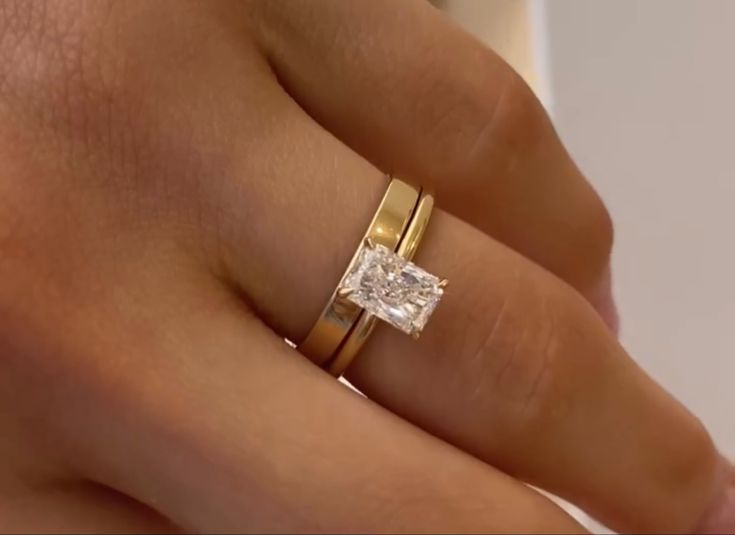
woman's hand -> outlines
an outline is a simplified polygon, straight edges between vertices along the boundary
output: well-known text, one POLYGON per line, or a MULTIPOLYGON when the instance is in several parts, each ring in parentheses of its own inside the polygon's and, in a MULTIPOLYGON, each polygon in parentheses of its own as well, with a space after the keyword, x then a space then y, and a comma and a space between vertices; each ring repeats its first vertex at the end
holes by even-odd
POLYGON ((599 199, 564 150, 537 100, 506 64, 423 1, 360 0, 284 1, 6 0, 0 3, 0 519, 1 531, 323 531, 574 532, 582 528, 524 481, 560 494, 618 530, 678 532, 710 522, 708 529, 734 529, 733 510, 721 507, 731 473, 699 422, 641 371, 610 334, 616 320, 609 290, 610 219, 599 199), (453 282, 418 343, 389 328, 379 327, 347 375, 372 401, 353 394, 281 341, 303 339, 334 289, 386 187, 385 170, 432 187, 439 205, 416 261, 453 282))

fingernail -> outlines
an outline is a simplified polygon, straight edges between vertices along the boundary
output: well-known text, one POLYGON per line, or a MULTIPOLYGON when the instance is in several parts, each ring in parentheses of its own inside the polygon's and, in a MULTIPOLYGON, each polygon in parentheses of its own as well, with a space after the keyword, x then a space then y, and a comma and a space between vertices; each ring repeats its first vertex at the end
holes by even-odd
POLYGON ((706 513, 696 533, 703 534, 731 534, 735 533, 735 469, 728 463, 728 469, 729 473, 722 490, 711 509, 706 513))
POLYGON ((607 325, 610 330, 617 336, 619 335, 620 325, 619 317, 612 290, 612 280, 611 271, 608 267, 599 284, 596 290, 592 292, 589 298, 591 303, 595 308, 600 316, 607 325))
POLYGON ((617 308, 612 295, 601 302, 598 309, 601 317, 611 331, 615 336, 619 336, 620 330, 620 323, 617 308))

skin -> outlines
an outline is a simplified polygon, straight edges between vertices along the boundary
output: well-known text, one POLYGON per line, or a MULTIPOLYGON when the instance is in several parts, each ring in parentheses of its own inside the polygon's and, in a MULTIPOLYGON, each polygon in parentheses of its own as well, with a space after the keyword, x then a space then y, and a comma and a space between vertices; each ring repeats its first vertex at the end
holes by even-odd
POLYGON ((509 66, 422 1, 371 0, 297 2, 8 0, 0 4, 0 436, 0 531, 100 532, 241 531, 317 532, 583 532, 578 524, 526 482, 561 495, 619 531, 672 533, 732 528, 725 499, 732 472, 697 419, 641 371, 618 343, 609 279, 612 226, 604 206, 561 145, 542 107, 509 66), (435 190, 438 206, 415 262, 452 283, 418 342, 384 326, 377 329, 346 375, 368 398, 350 392, 281 340, 303 340, 340 277, 386 187, 385 170, 414 179, 435 190))

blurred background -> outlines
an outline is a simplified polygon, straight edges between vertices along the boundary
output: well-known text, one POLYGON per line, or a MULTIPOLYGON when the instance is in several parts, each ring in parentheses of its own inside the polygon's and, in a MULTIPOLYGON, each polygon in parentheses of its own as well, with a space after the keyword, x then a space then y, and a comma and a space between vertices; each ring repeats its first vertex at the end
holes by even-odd
POLYGON ((726 454, 735 457, 735 359, 735 49, 735 1, 727 0, 446 0, 434 2, 504 57, 530 83, 552 115, 558 131, 577 162, 605 200, 616 224, 616 243, 613 264, 615 287, 622 320, 622 342, 641 365, 703 419, 726 454))

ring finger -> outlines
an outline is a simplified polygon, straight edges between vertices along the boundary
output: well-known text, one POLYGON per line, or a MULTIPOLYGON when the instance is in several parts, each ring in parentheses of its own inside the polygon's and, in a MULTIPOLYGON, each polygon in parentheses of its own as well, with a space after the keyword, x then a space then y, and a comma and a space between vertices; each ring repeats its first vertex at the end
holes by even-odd
POLYGON ((358 1, 322 0, 316 10, 313 3, 262 2, 260 37, 279 80, 313 118, 378 167, 411 178, 434 190, 442 207, 514 249, 568 282, 591 302, 614 331, 618 327, 610 290, 609 256, 612 242, 612 227, 604 205, 562 146, 543 108, 528 87, 503 60, 453 24, 424 1, 358 1))
MULTIPOLYGON (((617 529, 678 531, 691 529, 714 497, 719 480, 719 458, 709 438, 697 420, 652 381, 629 358, 585 302, 561 281, 486 235, 445 212, 437 211, 417 258, 431 272, 448 277, 453 283, 422 338, 416 343, 387 328, 379 328, 354 365, 349 377, 370 397, 400 415, 508 473, 567 497, 617 529)), ((272 127, 260 136, 276 153, 267 161, 241 153, 232 176, 272 176, 272 181, 225 181, 221 198, 230 226, 220 227, 226 266, 255 308, 279 334, 301 341, 337 283, 386 186, 381 173, 315 123, 284 93, 268 113, 272 127), (245 204, 254 208, 245 214, 240 208, 245 204)), ((247 144, 233 137, 234 148, 247 144)))

